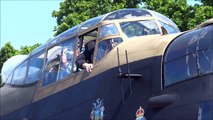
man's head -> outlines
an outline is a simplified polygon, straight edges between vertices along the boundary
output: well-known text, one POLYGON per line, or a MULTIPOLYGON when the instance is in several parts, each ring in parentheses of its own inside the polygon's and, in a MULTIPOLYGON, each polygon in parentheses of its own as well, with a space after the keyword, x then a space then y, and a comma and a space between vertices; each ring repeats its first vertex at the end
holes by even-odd
POLYGON ((64 51, 62 54, 62 58, 61 59, 63 63, 64 63, 68 62, 67 55, 64 51))
POLYGON ((62 53, 62 56, 61 61, 64 63, 71 61, 73 52, 72 51, 68 49, 64 49, 62 53))

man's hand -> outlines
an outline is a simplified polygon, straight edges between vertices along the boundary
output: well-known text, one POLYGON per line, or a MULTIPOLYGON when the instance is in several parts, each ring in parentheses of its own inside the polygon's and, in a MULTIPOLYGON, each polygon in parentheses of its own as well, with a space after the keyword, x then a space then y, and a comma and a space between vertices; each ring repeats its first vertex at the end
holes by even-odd
POLYGON ((93 64, 89 63, 84 63, 82 64, 82 68, 84 68, 89 74, 91 72, 93 68, 93 64))

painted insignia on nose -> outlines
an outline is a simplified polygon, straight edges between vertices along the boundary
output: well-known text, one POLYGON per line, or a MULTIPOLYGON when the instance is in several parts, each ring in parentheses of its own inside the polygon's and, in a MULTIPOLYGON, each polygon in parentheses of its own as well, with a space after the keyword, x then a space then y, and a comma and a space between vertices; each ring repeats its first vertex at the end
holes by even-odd
POLYGON ((140 107, 136 112, 136 120, 146 120, 145 116, 144 118, 144 113, 145 113, 143 108, 140 106, 140 107))
POLYGON ((103 98, 102 101, 99 97, 93 104, 93 106, 90 116, 91 120, 103 120, 104 116, 104 109, 105 109, 103 105, 103 98))

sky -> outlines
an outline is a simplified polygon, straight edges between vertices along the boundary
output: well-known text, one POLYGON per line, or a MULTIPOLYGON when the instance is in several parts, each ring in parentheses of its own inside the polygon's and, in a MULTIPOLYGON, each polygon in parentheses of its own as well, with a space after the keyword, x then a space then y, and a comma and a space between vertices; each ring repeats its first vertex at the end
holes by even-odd
MULTIPOLYGON (((57 25, 56 20, 57 19, 52 17, 52 13, 53 9, 58 11, 60 6, 59 3, 65 0, 0 0, 0 47, 3 47, 7 42, 11 42, 11 45, 16 49, 20 49, 21 46, 27 46, 25 45, 31 46, 37 43, 41 43, 42 44, 44 43, 51 38, 53 38, 53 34, 55 33, 53 30, 55 25, 57 25)), ((193 0, 187 0, 189 4, 193 5, 191 4, 197 3, 193 0)))
POLYGON ((55 10, 59 11, 59 5, 62 0, 27 0, 0 0, 0 8, 1 22, 0 27, 1 25, 0 34, 0 39, 1 41, 0 46, 3 47, 5 43, 10 42, 15 49, 20 49, 21 46, 29 45, 31 46, 37 43, 45 43, 49 38, 53 38, 53 34, 55 33, 53 30, 55 25, 57 25, 56 20, 57 19, 52 17, 52 11, 55 10))

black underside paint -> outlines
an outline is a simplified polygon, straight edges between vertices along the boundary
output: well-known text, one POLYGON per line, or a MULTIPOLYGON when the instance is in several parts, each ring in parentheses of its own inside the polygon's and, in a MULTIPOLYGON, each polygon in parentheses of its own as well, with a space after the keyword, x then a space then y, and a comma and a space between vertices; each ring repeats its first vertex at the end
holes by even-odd
MULTIPOLYGON (((173 115, 174 113, 178 120, 178 114, 182 119, 185 114, 182 112, 191 110, 192 108, 191 112, 185 112, 186 113, 192 113, 189 118, 197 119, 197 111, 198 101, 208 99, 212 100, 212 96, 206 95, 201 95, 204 96, 193 101, 196 97, 195 96, 187 97, 190 92, 185 92, 190 89, 189 85, 198 86, 193 90, 200 95, 209 90, 212 90, 212 85, 207 85, 210 81, 212 84, 212 73, 204 78, 195 78, 197 79, 201 79, 200 81, 196 80, 191 80, 186 83, 180 83, 178 87, 173 86, 160 91, 161 80, 161 76, 160 72, 161 70, 160 63, 161 57, 157 57, 148 59, 131 63, 130 65, 131 73, 140 74, 143 76, 139 80, 131 79, 132 89, 132 94, 131 91, 130 82, 129 78, 118 78, 118 68, 114 68, 100 74, 90 79, 81 82, 55 94, 47 97, 36 102, 25 106, 13 112, 6 115, 1 118, 6 120, 11 119, 37 119, 35 120, 44 119, 55 119, 59 120, 66 119, 90 119, 90 114, 93 108, 93 104, 98 98, 103 99, 103 104, 105 108, 104 113, 104 119, 136 119, 135 113, 140 106, 144 108, 145 112, 145 117, 148 119, 159 119, 157 118, 173 119, 173 115), (178 94, 178 98, 176 102, 164 108, 160 108, 153 109, 149 108, 149 104, 148 101, 151 96, 156 95, 164 94, 165 93, 171 93, 178 94), (203 89, 203 87, 208 87, 208 90, 203 89), (208 79, 204 81, 203 79, 208 79), (158 86, 157 88, 152 88, 158 86)), ((123 72, 127 71, 127 66, 123 65, 121 68, 123 72)))

